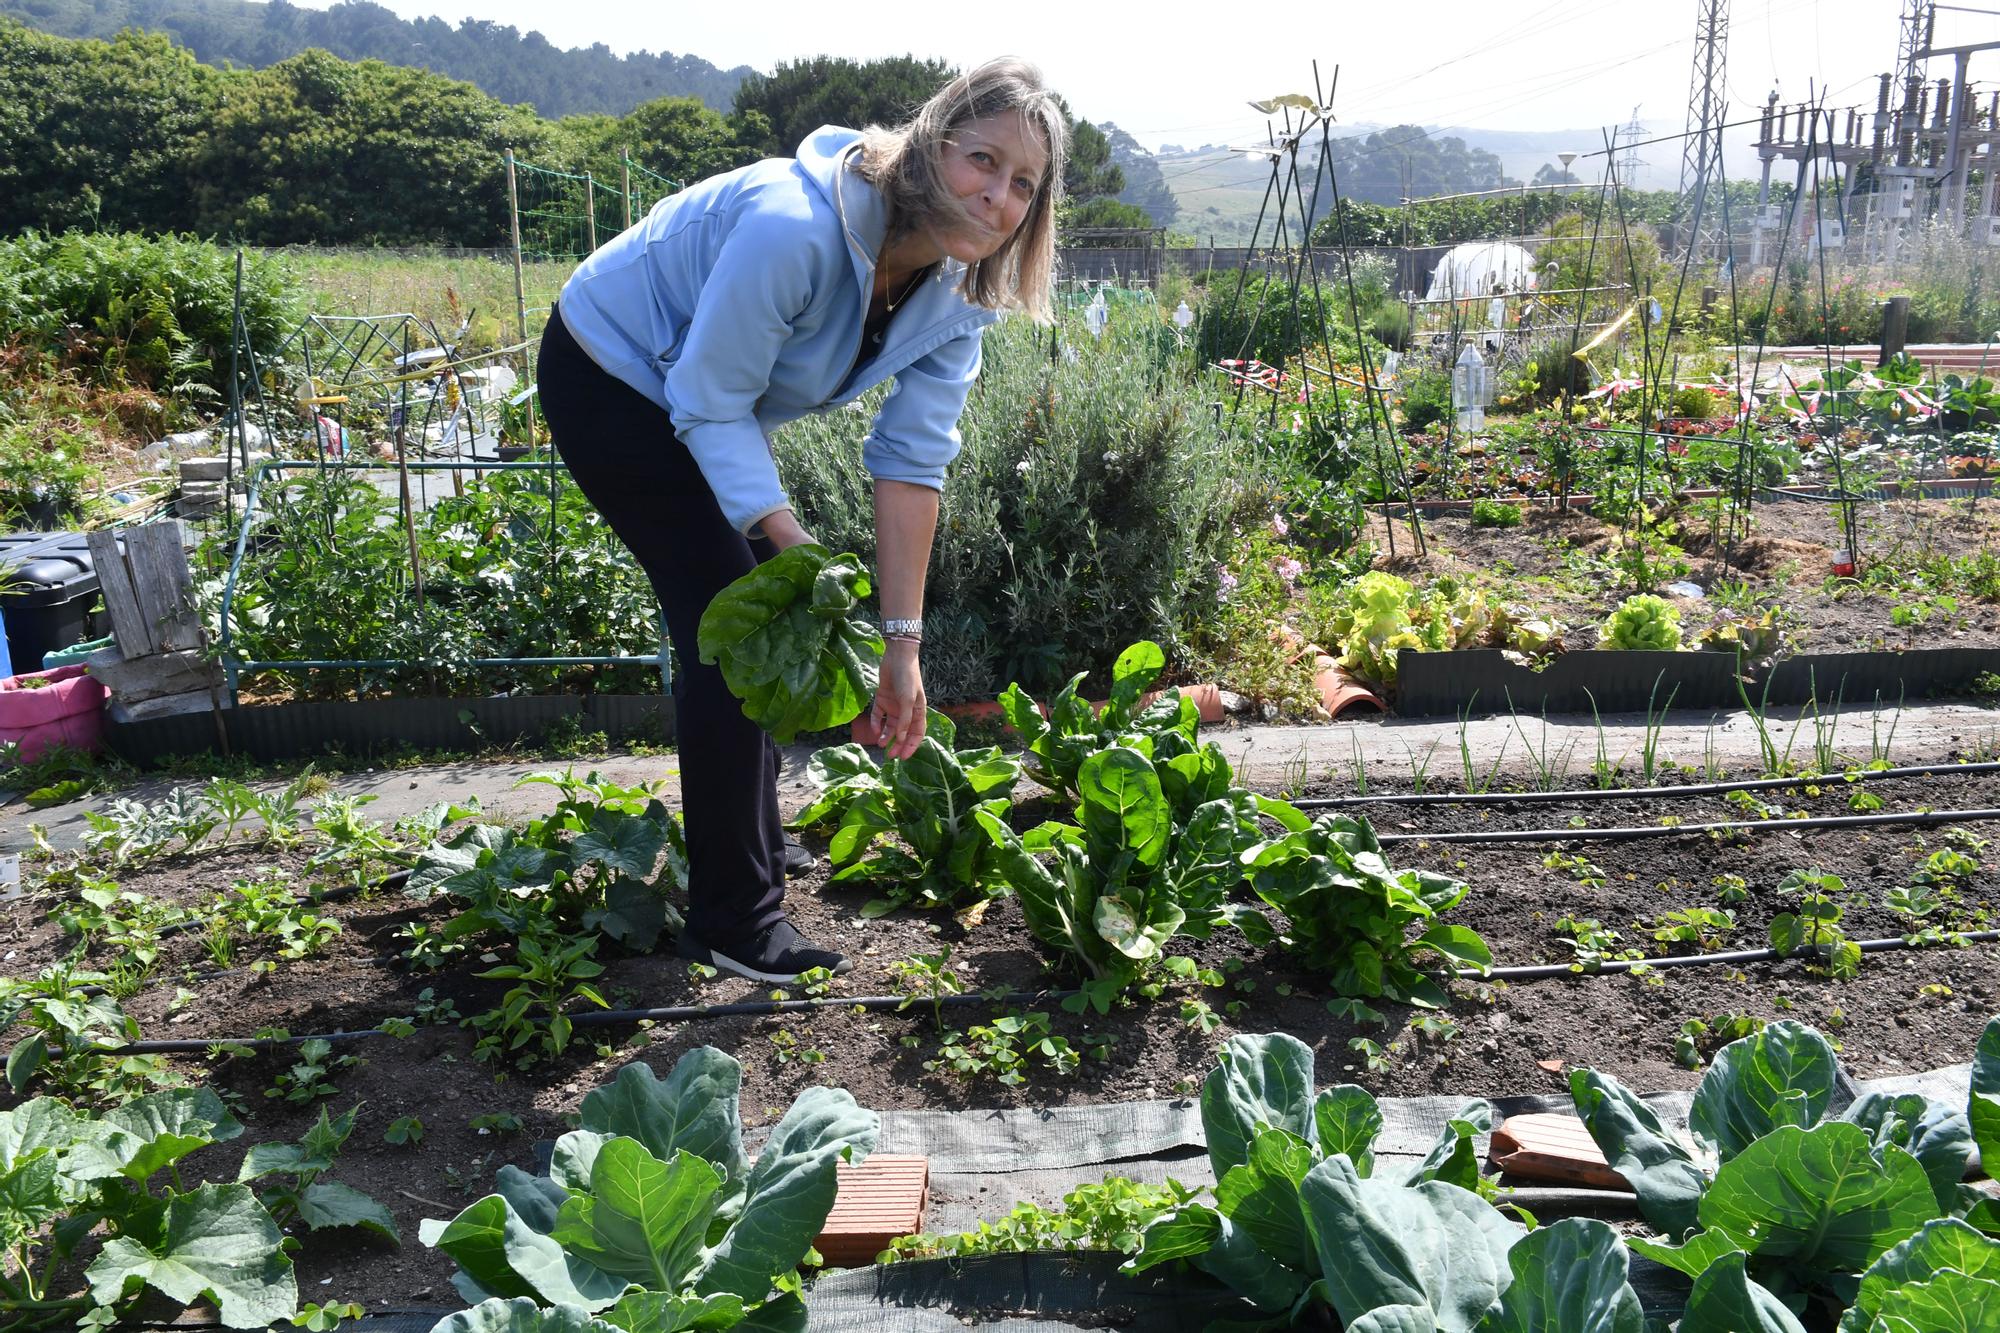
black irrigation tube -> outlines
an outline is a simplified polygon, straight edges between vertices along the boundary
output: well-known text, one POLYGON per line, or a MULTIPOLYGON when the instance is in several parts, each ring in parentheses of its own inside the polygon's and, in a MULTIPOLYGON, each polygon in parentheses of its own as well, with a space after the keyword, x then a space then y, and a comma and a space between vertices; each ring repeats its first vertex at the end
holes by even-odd
POLYGON ((1493 844, 1523 842, 1620 841, 1721 832, 1815 829, 1841 829, 1892 826, 1926 826, 1984 821, 2000 821, 2000 809, 1976 809, 1764 820, 1635 827, 1510 830, 1471 832, 1377 834, 1379 843, 1493 844))
POLYGON ((1565 802, 1621 798, 1688 798, 1732 792, 1778 789, 1816 783, 1824 785, 1913 777, 2000 772, 2000 760, 1969 763, 1947 763, 1839 773, 1814 777, 1801 776, 1630 788, 1598 788, 1549 791, 1457 793, 1441 792, 1405 793, 1300 799, 1290 803, 1300 809, 1338 808, 1363 805, 1494 805, 1565 802))
MULTIPOLYGON (((856 997, 816 997, 800 999, 749 1001, 717 1005, 688 1005, 618 1010, 590 1011, 569 1015, 573 1028, 591 1028, 650 1022, 695 1022, 734 1017, 762 1017, 786 1014, 859 1009, 875 1012, 982 1004, 1007 1005, 1040 1004, 1064 999, 1081 993, 1072 989, 1055 991, 1011 992, 997 997, 975 992, 941 997, 935 1000, 897 995, 856 997)), ((332 1042, 388 1035, 376 1027, 351 1031, 261 1038, 231 1039, 226 1037, 150 1040, 97 1048, 99 1053, 114 1055, 137 1054, 202 1053, 220 1044, 265 1051, 316 1040, 332 1042)))
MULTIPOLYGON (((1690 955, 1674 955, 1649 959, 1607 960, 1583 971, 1568 963, 1510 966, 1481 971, 1473 968, 1457 969, 1458 979, 1506 980, 1533 980, 1575 976, 1592 976, 1659 968, 1722 965, 1775 961, 1783 957, 1775 949, 1765 948, 1690 955)), ((1856 942, 1862 953, 1892 952, 1923 947, 1940 947, 1934 944, 1913 944, 1900 936, 1856 942)), ((2000 940, 2000 930, 1957 933, 1954 939, 1968 943, 1982 943, 2000 940)))
MULTIPOLYGON (((758 1017, 852 1009, 881 1012, 987 1004, 1000 1005, 1044 1004, 1080 994, 1076 989, 1011 993, 995 997, 978 993, 946 996, 934 1001, 898 995, 751 1001, 709 1006, 690 1005, 586 1012, 570 1016, 574 1028, 603 1027, 644 1022, 699 1022, 732 1017, 758 1017)), ((1612 975, 1640 969, 1740 964, 1780 960, 1777 950, 1767 948, 1630 960, 1609 960, 1584 971, 1569 963, 1524 965, 1488 969, 1462 968, 1453 974, 1459 979, 1517 981, 1612 975)), ((315 1040, 335 1042, 388 1035, 377 1028, 273 1038, 222 1038, 147 1040, 97 1050, 109 1055, 199 1053, 224 1045, 267 1051, 315 1040)), ((1877 953, 1938 946, 1892 937, 1857 942, 1862 953, 1877 953)), ((1962 943, 2000 942, 2000 930, 1959 933, 1955 938, 1962 943)))

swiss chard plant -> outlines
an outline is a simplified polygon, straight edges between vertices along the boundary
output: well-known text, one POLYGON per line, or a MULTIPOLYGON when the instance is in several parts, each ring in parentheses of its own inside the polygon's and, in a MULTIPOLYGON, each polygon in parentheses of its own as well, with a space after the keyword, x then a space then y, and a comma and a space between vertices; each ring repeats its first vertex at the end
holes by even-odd
POLYGON ((1165 668, 1165 654, 1156 642, 1140 641, 1125 649, 1114 662, 1110 695, 1100 710, 1079 693, 1088 673, 1079 673, 1053 697, 1046 711, 1016 682, 998 698, 1007 722, 1019 736, 1024 746, 1023 760, 1031 778, 1061 796, 1073 798, 1078 794, 1078 775, 1086 757, 1111 745, 1124 745, 1149 756, 1159 738, 1173 732, 1192 745, 1197 735, 1200 715, 1194 702, 1171 690, 1147 704, 1142 699, 1165 668))
POLYGON ((999 870, 1014 887, 1030 930, 1047 946, 1072 955, 1092 979, 1123 987, 1162 959, 1167 942, 1180 933, 1204 939, 1218 925, 1231 924, 1268 938, 1269 923, 1254 909, 1227 901, 1227 892, 1243 878, 1238 856, 1254 833, 1259 804, 1244 791, 1200 803, 1180 824, 1161 769, 1137 749, 1116 744, 1085 756, 1077 773, 1076 825, 1048 822, 1020 837, 993 811, 981 809, 975 815, 991 839, 999 870))
POLYGON ((547 1176, 501 1167, 494 1192, 447 1221, 425 1220, 421 1238, 459 1263, 453 1284, 474 1306, 439 1323, 433 1333, 524 1333, 610 1329, 649 1333, 694 1329, 804 1330, 806 1318, 795 1275, 832 1208, 839 1162, 859 1162, 875 1145, 880 1122, 842 1090, 816 1087, 799 1094, 753 1164, 744 1145, 738 1107, 742 1068, 723 1052, 703 1046, 684 1055, 664 1081, 637 1063, 583 1099, 579 1128, 558 1139, 547 1176))
POLYGON ((834 885, 865 882, 887 892, 864 906, 863 916, 876 916, 902 905, 958 909, 984 900, 1006 889, 993 864, 993 843, 975 819, 980 809, 1004 818, 1021 764, 995 747, 956 751, 956 726, 942 714, 931 711, 924 738, 910 758, 876 763, 862 746, 850 744, 819 750, 810 761, 809 773, 822 788, 822 796, 793 822, 794 828, 836 823, 830 849, 834 885))
POLYGON ((1282 941, 1311 966, 1329 972, 1332 985, 1345 995, 1390 998, 1437 1008, 1449 1001, 1444 988, 1423 965, 1453 964, 1484 969, 1491 966, 1491 951, 1472 928, 1437 920, 1470 892, 1467 884, 1430 871, 1394 868, 1387 862, 1371 825, 1363 818, 1330 813, 1310 823, 1295 818, 1283 837, 1260 843, 1242 853, 1243 864, 1256 895, 1286 918, 1282 941))
MULTIPOLYGON (((1690 1143, 1665 1127, 1651 1107, 1609 1076, 1588 1069, 1572 1072, 1571 1088, 1580 1115, 1610 1164, 1633 1186, 1644 1218, 1668 1240, 1633 1240, 1637 1251, 1696 1280, 1683 1328, 1798 1333, 1812 1306, 1830 1317, 1841 1312, 1844 1333, 1891 1333, 1973 1327, 1911 1314, 1950 1299, 1940 1289, 1921 1294, 1903 1289, 1933 1276, 1931 1265, 1956 1271, 1947 1287, 1979 1280, 2000 1297, 2000 1246, 1963 1218, 1986 1220, 1981 1198, 1960 1184, 1970 1159, 1980 1094, 1973 1094, 1973 1110, 1911 1094, 1868 1093, 1834 1114, 1840 1071, 1833 1050, 1820 1034, 1801 1023, 1779 1022, 1721 1048, 1695 1093, 1689 1116, 1690 1143)), ((2000 1032, 1991 1026, 1981 1046, 1988 1078, 2000 1085, 2000 1032)))
POLYGON ((1133 1273, 1181 1258, 1223 1283, 1247 1303, 1242 1329, 1325 1326, 1331 1316, 1351 1333, 1640 1333, 1644 1314, 1629 1281, 1627 1251, 1612 1227, 1592 1219, 1571 1219, 1527 1233, 1481 1196, 1472 1136, 1493 1123, 1486 1103, 1472 1102, 1449 1124, 1431 1151, 1408 1172, 1379 1173, 1373 1145, 1385 1121, 1374 1097, 1356 1085, 1338 1085, 1314 1094, 1312 1050, 1288 1034, 1232 1037, 1203 1086, 1201 1113, 1216 1182, 1213 1205, 1188 1201, 1146 1228, 1139 1253, 1125 1265, 1133 1273))
POLYGON ((719 666, 729 690, 742 702, 745 714, 782 744, 791 742, 800 732, 822 730, 852 721, 872 702, 885 645, 878 631, 856 613, 871 589, 869 576, 856 555, 833 555, 820 545, 808 543, 788 548, 719 592, 702 616, 698 637, 701 662, 719 666))

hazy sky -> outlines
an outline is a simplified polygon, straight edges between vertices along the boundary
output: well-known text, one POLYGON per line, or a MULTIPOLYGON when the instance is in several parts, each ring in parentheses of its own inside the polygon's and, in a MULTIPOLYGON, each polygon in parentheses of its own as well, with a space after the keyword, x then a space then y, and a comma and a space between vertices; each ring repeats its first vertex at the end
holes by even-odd
MULTIPOLYGON (((543 32, 558 47, 603 43, 620 52, 642 49, 698 55, 723 69, 743 63, 767 71, 777 62, 821 53, 863 58, 910 53, 966 64, 1002 52, 1034 58, 1083 119, 1115 121, 1151 149, 1165 143, 1243 142, 1262 135, 1262 119, 1245 102, 1311 88, 1313 59, 1327 80, 1340 68, 1335 114, 1340 121, 1469 125, 1497 129, 1592 129, 1638 116, 1657 132, 1678 130, 1684 118, 1696 19, 1694 0, 1634 4, 1631 0, 1415 0, 1386 4, 1139 5, 1018 0, 1000 4, 828 4, 823 0, 750 0, 733 4, 614 0, 380 0, 402 16, 476 17, 543 32)), ((1787 101, 1805 101, 1812 83, 1830 89, 1829 106, 1874 102, 1875 77, 1894 63, 1901 0, 1734 0, 1727 57, 1731 120, 1754 114, 1774 86, 1787 101)), ((1941 12, 1936 39, 1940 45, 2000 39, 2000 16, 1941 12)), ((1973 78, 2000 83, 2000 51, 1974 58, 1973 78)), ((332 0, 298 0, 322 8, 332 0)))

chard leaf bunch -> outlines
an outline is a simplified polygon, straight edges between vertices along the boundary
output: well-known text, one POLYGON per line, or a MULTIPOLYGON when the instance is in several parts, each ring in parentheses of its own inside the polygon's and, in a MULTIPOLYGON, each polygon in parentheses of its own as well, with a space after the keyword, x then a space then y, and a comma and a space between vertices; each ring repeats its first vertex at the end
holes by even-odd
POLYGON ((822 730, 852 721, 872 702, 885 645, 877 630, 857 613, 872 588, 868 573, 856 555, 834 555, 821 545, 808 543, 788 548, 720 591, 702 616, 698 634, 700 661, 719 666, 729 689, 742 702, 745 714, 784 745, 802 732, 822 730))

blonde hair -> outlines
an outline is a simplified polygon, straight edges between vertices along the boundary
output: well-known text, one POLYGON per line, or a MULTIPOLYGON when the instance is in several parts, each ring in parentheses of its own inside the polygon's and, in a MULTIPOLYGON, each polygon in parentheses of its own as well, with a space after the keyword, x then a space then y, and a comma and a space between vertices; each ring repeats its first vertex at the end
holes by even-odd
POLYGON ((1052 303, 1057 210, 1060 203, 1067 140, 1064 115, 1055 96, 1045 88, 1039 68, 1026 61, 1002 56, 952 79, 899 128, 867 127, 864 131, 856 170, 882 193, 888 206, 890 240, 930 226, 949 226, 961 219, 964 211, 943 177, 943 156, 954 132, 967 123, 1011 112, 1019 115, 1047 150, 1047 163, 1025 218, 998 251, 968 268, 960 290, 968 301, 992 309, 1014 306, 1040 321, 1048 319, 1052 303))

